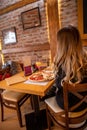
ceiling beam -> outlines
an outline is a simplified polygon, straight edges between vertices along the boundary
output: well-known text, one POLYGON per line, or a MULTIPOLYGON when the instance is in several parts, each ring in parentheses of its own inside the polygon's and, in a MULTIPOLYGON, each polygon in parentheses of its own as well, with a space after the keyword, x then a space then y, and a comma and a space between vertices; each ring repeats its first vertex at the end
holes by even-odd
POLYGON ((2 15, 11 11, 15 10, 24 6, 28 4, 32 4, 31 3, 39 1, 40 0, 24 0, 20 1, 16 3, 6 7, 2 9, 0 9, 0 15, 2 15))

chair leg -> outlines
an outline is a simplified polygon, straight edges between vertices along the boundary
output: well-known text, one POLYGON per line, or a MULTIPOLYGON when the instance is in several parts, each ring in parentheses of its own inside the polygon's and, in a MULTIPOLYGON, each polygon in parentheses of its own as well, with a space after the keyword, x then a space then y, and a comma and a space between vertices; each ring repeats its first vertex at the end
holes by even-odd
POLYGON ((1 121, 4 121, 4 109, 3 102, 1 94, 0 95, 1 107, 1 121))
POLYGON ((22 120, 21 111, 19 106, 17 102, 16 106, 18 119, 20 127, 22 127, 22 120))

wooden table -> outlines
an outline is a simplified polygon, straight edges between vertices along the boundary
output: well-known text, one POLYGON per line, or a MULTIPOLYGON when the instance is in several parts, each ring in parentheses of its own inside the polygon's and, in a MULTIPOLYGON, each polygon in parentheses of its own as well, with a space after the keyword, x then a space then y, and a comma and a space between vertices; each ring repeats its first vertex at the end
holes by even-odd
MULTIPOLYGON (((40 96, 44 96, 50 87, 53 85, 54 81, 54 80, 49 81, 47 85, 44 86, 40 85, 26 84, 23 82, 17 83, 9 86, 8 84, 7 86, 7 82, 5 80, 1 80, 3 81, 0 81, 0 89, 5 89, 19 92, 32 94, 33 96, 34 105, 35 111, 38 111, 39 107, 38 101, 34 99, 38 98, 37 97, 37 95, 40 96)), ((27 75, 26 77, 24 76, 24 72, 21 72, 13 76, 16 77, 17 75, 25 77, 26 79, 27 81, 28 77, 27 75)))
MULTIPOLYGON (((45 127, 46 126, 47 128, 47 125, 44 124, 47 124, 46 117, 46 111, 45 114, 43 110, 40 110, 39 105, 38 96, 44 96, 51 86, 53 85, 54 81, 54 80, 49 81, 45 86, 33 84, 26 84, 23 82, 17 83, 9 86, 9 84, 8 86, 6 80, 2 80, 4 81, 0 81, 0 89, 5 89, 14 91, 19 92, 32 94, 33 99, 33 103, 34 109, 35 111, 29 114, 27 114, 25 115, 26 129, 29 130, 37 130, 35 129, 39 130, 43 130, 45 127)), ((29 76, 25 77, 24 75, 24 72, 20 72, 22 73, 19 73, 13 76, 15 77, 19 76, 17 75, 22 76, 26 78, 27 81, 28 77, 29 76)))

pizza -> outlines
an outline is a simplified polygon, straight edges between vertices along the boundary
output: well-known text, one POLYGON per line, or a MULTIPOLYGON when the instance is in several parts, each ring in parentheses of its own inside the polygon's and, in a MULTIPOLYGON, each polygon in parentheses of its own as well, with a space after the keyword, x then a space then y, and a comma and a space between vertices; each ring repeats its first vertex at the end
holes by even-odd
POLYGON ((53 73, 49 71, 50 72, 44 71, 39 71, 41 72, 34 73, 30 76, 29 77, 28 79, 31 81, 35 81, 40 82, 52 80, 54 78, 54 74, 53 73))
POLYGON ((35 73, 30 76, 29 75, 29 80, 34 81, 46 81, 46 80, 43 75, 43 73, 39 72, 37 73, 35 73))

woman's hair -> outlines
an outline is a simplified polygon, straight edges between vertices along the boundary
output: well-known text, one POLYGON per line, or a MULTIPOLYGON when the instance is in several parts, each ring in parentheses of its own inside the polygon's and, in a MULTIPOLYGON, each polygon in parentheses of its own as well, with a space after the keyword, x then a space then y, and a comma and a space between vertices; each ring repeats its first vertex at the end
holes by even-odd
POLYGON ((57 46, 57 51, 54 61, 54 65, 55 71, 57 74, 60 67, 61 67, 63 71, 64 71, 66 76, 63 78, 68 81, 69 81, 74 78, 76 77, 78 83, 79 82, 83 79, 81 78, 83 78, 81 72, 81 68, 85 65, 83 64, 87 63, 87 60, 85 56, 86 55, 84 51, 83 51, 81 38, 79 32, 77 28, 70 25, 68 26, 63 28, 58 31, 57 36, 58 43, 57 46))

